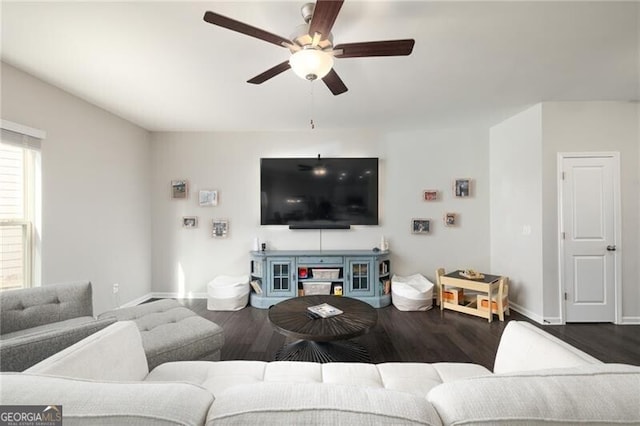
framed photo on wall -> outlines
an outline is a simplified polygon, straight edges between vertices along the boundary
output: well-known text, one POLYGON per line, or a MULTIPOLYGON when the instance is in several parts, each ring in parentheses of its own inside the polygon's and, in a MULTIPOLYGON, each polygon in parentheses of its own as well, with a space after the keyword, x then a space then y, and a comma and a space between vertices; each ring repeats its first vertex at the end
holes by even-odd
POLYGON ((426 201, 436 201, 438 198, 438 191, 436 190, 424 190, 423 193, 423 200, 426 201))
POLYGON ((467 178, 459 178, 454 180, 454 193, 455 197, 459 197, 461 198, 466 197, 470 197, 471 193, 471 179, 467 178))
POLYGON ((204 207, 205 206, 217 206, 218 202, 218 191, 212 190, 199 190, 199 205, 204 207))
POLYGON ((185 228, 197 228, 198 224, 198 218, 195 216, 187 216, 182 218, 182 226, 185 228))
POLYGON ((227 238, 229 229, 229 221, 225 219, 214 219, 212 222, 212 238, 227 238))
POLYGON ((428 234, 430 231, 430 220, 428 219, 417 219, 415 218, 411 220, 411 230, 413 234, 428 234))
POLYGON ((445 226, 450 227, 457 226, 458 218, 458 213, 448 212, 443 216, 445 226))
POLYGON ((188 198, 188 180, 171 180, 171 199, 184 199, 188 198))

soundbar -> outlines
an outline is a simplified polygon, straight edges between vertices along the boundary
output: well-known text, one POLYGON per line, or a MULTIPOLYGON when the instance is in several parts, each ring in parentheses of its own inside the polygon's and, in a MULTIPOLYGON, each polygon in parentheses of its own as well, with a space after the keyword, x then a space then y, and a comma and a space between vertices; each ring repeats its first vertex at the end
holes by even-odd
POLYGON ((289 229, 294 230, 300 230, 321 229, 350 229, 351 225, 347 224, 330 224, 326 223, 320 224, 314 224, 308 223, 310 224, 293 224, 289 225, 289 229))

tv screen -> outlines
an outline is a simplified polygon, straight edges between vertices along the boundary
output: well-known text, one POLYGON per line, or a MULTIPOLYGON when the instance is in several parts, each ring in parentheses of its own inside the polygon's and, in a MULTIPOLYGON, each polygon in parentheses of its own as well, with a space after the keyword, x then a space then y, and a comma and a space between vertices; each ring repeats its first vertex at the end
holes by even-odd
POLYGON ((292 227, 313 228, 327 228, 354 225, 378 225, 378 158, 262 158, 261 163, 261 225, 288 225, 292 227))

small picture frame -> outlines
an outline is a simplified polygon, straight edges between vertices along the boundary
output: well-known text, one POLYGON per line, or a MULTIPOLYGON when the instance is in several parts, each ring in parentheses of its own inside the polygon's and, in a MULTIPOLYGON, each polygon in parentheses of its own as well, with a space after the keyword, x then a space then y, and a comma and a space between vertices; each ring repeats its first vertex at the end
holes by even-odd
POLYGON ((171 199, 184 199, 188 198, 188 180, 178 179, 180 180, 171 180, 171 199))
POLYGON ((413 234, 428 234, 430 231, 430 220, 428 219, 417 219, 415 218, 411 220, 411 230, 413 234))
POLYGON ((438 198, 438 191, 436 190, 424 190, 423 193, 423 200, 426 201, 436 201, 438 198))
POLYGON ((454 196, 461 198, 470 197, 471 193, 471 179, 467 178, 460 178, 456 179, 455 178, 453 192, 454 190, 454 196))
POLYGON ((217 206, 218 202, 218 191, 212 190, 199 190, 199 206, 205 207, 210 206, 217 206))
POLYGON ((227 238, 229 229, 229 221, 225 219, 214 219, 212 222, 212 238, 227 238))
POLYGON ((443 216, 444 224, 444 225, 448 227, 452 227, 457 226, 458 220, 458 213, 448 212, 443 216))
POLYGON ((182 218, 182 224, 183 228, 197 228, 198 226, 198 218, 195 216, 186 216, 182 218))

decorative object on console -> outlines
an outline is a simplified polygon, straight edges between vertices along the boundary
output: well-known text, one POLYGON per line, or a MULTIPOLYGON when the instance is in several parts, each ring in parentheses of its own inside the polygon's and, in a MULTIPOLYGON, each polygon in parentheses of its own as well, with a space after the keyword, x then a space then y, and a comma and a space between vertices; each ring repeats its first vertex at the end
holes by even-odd
POLYGON ((313 268, 312 270, 312 274, 313 278, 318 279, 324 279, 335 280, 339 278, 340 269, 319 269, 313 268))
POLYGON ((388 240, 387 242, 383 234, 383 236, 381 238, 379 249, 382 251, 388 251, 389 247, 388 240))
POLYGON ((457 224, 458 214, 456 213, 450 212, 446 212, 443 218, 445 226, 450 227, 457 226, 457 224))
POLYGON ((212 238, 226 238, 228 235, 229 225, 229 221, 225 219, 214 219, 212 222, 213 229, 212 232, 212 238))
POLYGON ((303 278, 303 279, 308 277, 308 268, 304 267, 299 267, 298 270, 298 278, 303 278))
POLYGON ((184 199, 188 198, 188 181, 183 179, 178 180, 171 180, 171 199, 184 199))
POLYGON ((412 219, 411 228, 413 234, 428 234, 430 231, 430 220, 428 219, 414 219, 416 218, 412 219))
POLYGON ((182 226, 185 228, 197 228, 198 224, 198 218, 195 216, 186 216, 182 218, 182 226))
POLYGON ((303 294, 307 296, 312 295, 327 295, 331 294, 331 290, 332 282, 303 282, 303 294))
POLYGON ((218 191, 212 190, 199 190, 199 205, 203 207, 210 206, 217 206, 218 202, 218 191))
POLYGON ((438 198, 438 191, 436 190, 424 190, 423 193, 423 200, 426 201, 436 201, 438 198))
POLYGON ((467 178, 459 178, 454 180, 454 193, 455 197, 463 198, 466 197, 470 197, 471 193, 471 179, 467 178))

